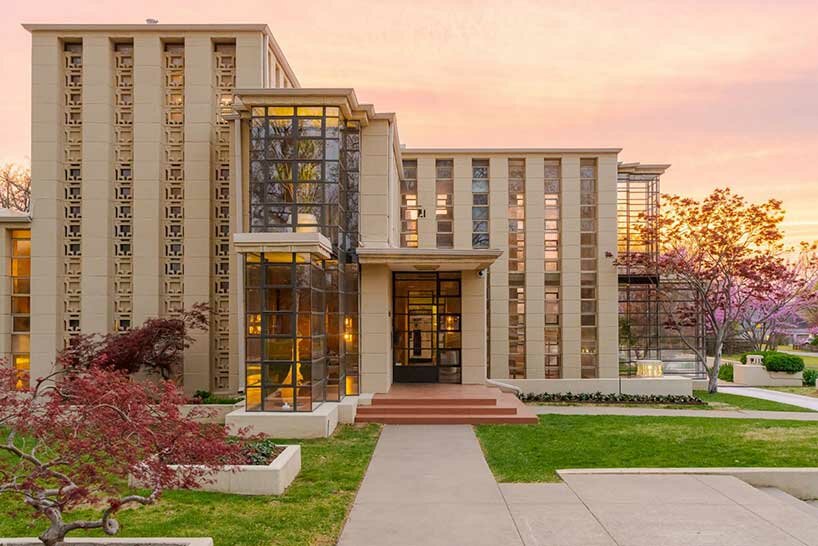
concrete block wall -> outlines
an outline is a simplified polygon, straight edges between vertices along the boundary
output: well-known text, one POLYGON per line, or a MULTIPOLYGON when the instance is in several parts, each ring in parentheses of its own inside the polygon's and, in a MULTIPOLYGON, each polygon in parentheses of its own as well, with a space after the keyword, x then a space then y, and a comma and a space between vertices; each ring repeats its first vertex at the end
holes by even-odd
MULTIPOLYGON (((211 286, 211 133, 215 110, 213 53, 214 43, 236 42, 236 86, 241 87, 264 87, 265 61, 280 66, 287 62, 264 54, 269 41, 261 28, 222 25, 193 29, 162 25, 30 27, 32 35, 32 350, 32 375, 42 375, 50 369, 62 344, 63 268, 63 224, 62 49, 64 40, 83 41, 82 267, 81 328, 85 334, 113 330, 113 242, 114 132, 113 45, 120 40, 134 42, 133 93, 133 325, 162 313, 162 244, 163 88, 162 53, 165 41, 185 42, 185 187, 184 264, 185 306, 209 301, 211 286)), ((199 334, 193 347, 185 355, 185 389, 211 389, 209 334, 199 334)), ((231 386, 237 388, 238 360, 232 361, 231 386)), ((230 337, 237 346, 242 340, 236 335, 230 337)))

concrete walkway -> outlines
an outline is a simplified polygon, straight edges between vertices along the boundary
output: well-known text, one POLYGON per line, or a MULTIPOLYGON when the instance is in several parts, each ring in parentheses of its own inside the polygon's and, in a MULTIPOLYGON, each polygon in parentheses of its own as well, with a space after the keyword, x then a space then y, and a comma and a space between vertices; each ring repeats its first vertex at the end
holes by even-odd
POLYGON ((752 387, 728 386, 719 386, 719 392, 739 395, 783 403, 808 409, 818 412, 818 398, 811 397, 785 392, 752 387))
POLYGON ((489 470, 471 426, 456 425, 387 425, 384 429, 338 545, 343 546, 711 546, 818 546, 818 517, 811 516, 731 476, 657 475, 564 475, 565 483, 497 484, 489 470))
POLYGON ((503 497, 484 458, 475 434, 470 425, 385 425, 346 525, 339 540, 339 546, 450 546, 454 545, 487 546, 522 546, 522 541, 503 497))
MULTIPOLYGON (((650 408, 632 408, 626 407, 582 405, 572 406, 533 406, 529 406, 536 414, 585 415, 610 415, 633 416, 722 418, 814 421, 818 421, 818 413, 814 412, 751 411, 747 410, 694 410, 650 408)), ((721 387, 720 392, 725 388, 721 387)))

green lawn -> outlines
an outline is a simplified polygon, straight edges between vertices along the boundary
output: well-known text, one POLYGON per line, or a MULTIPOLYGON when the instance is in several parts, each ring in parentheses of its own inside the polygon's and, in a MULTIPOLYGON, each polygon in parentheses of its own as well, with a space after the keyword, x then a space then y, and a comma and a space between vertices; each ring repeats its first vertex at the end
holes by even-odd
POLYGON ((706 391, 694 391, 694 395, 702 399, 710 405, 711 409, 738 409, 764 411, 801 412, 810 412, 811 410, 804 408, 787 404, 739 395, 722 393, 711 394, 706 391))
POLYGON ((803 386, 799 387, 763 387, 768 390, 772 390, 805 396, 814 397, 818 398, 818 389, 814 386, 803 386))
POLYGON ((503 482, 558 481, 556 469, 579 468, 765 466, 780 467, 818 466, 818 452, 815 448, 815 439, 818 435, 818 422, 699 418, 695 417, 649 417, 542 415, 538 425, 480 425, 475 428, 488 462, 497 480, 503 482))
MULTIPOLYGON (((282 440, 281 443, 299 443, 302 447, 302 469, 297 479, 282 497, 252 497, 192 491, 169 491, 156 505, 126 510, 119 514, 123 537, 182 536, 212 536, 216 545, 243 546, 302 545, 322 546, 335 544, 375 447, 381 429, 377 424, 364 426, 340 426, 332 438, 313 440, 282 440)), ((13 505, 0 494, 0 537, 35 536, 44 528, 44 521, 32 521, 25 517, 4 517, 13 505)))

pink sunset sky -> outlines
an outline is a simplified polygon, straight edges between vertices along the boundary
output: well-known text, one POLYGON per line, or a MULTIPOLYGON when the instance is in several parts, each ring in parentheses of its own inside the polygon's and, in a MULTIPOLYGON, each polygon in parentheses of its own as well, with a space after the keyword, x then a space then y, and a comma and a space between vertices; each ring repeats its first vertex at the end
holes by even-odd
POLYGON ((30 38, 20 23, 141 23, 150 16, 164 23, 268 23, 304 87, 354 87, 361 101, 374 103, 378 111, 397 111, 402 142, 411 147, 454 146, 515 147, 622 146, 621 160, 673 164, 663 181, 663 191, 700 197, 715 187, 728 185, 753 200, 781 198, 788 212, 786 229, 790 240, 818 239, 818 6, 817 0, 609 1, 328 0, 148 1, 144 2, 13 0, 5 4, 0 22, 0 68, 6 79, 0 104, 4 130, 0 135, 0 160, 28 161, 30 149, 30 38))

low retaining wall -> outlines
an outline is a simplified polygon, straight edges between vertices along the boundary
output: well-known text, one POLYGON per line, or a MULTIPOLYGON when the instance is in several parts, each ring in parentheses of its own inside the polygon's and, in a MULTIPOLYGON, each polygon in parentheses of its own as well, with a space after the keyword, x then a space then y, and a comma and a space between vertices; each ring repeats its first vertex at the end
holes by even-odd
MULTIPOLYGON (((98 545, 102 546, 109 545, 134 546, 154 545, 161 546, 213 546, 213 540, 208 537, 199 537, 195 538, 181 537, 127 538, 120 538, 110 537, 98 538, 70 537, 65 539, 64 544, 76 544, 77 546, 94 545, 98 545)), ((0 538, 0 546, 42 546, 42 542, 36 538, 24 537, 26 538, 0 538)))
POLYGON ((524 394, 560 393, 592 394, 598 392, 609 394, 619 393, 641 395, 692 395, 693 387, 693 382, 690 378, 670 376, 650 378, 613 378, 591 379, 501 379, 503 383, 509 384, 520 388, 524 394))
POLYGON ((784 372, 770 372, 763 365, 745 364, 738 364, 733 366, 733 382, 740 385, 757 387, 772 386, 802 386, 803 382, 803 372, 792 373, 784 372))
POLYGON ((611 469, 572 469, 556 470, 559 476, 575 474, 685 474, 712 475, 727 475, 735 477, 751 485, 758 487, 774 487, 802 500, 809 500, 818 499, 818 468, 805 468, 799 467, 789 468, 749 467, 745 468, 737 467, 716 467, 712 468, 633 468, 611 469))
POLYGON ((312 412, 267 412, 247 411, 244 407, 227 414, 225 422, 230 434, 236 435, 243 429, 247 429, 247 435, 261 434, 267 436, 277 438, 292 438, 296 439, 329 437, 333 433, 339 422, 339 412, 337 403, 324 403, 312 412))
POLYGON ((243 407, 245 402, 241 401, 234 404, 185 404, 180 407, 182 416, 188 416, 192 411, 201 412, 207 412, 209 416, 202 416, 195 419, 197 422, 206 423, 225 424, 226 415, 234 411, 243 407))
MULTIPOLYGON (((293 481, 301 470, 301 447, 297 445, 289 445, 268 465, 230 465, 210 476, 198 489, 202 491, 227 493, 241 495, 281 495, 293 481)), ((142 486, 138 481, 130 480, 130 484, 135 487, 142 486)), ((185 467, 182 465, 171 465, 172 469, 177 470, 185 467)))

